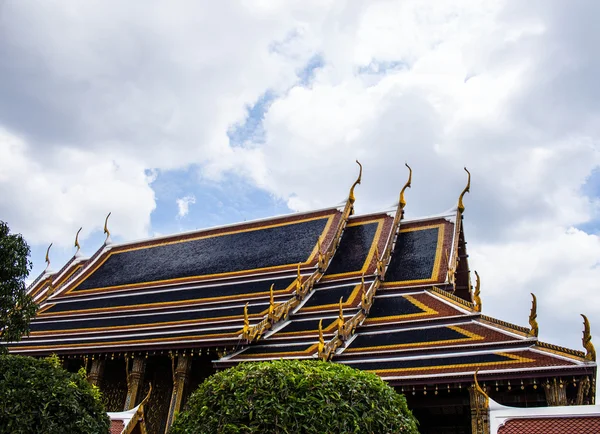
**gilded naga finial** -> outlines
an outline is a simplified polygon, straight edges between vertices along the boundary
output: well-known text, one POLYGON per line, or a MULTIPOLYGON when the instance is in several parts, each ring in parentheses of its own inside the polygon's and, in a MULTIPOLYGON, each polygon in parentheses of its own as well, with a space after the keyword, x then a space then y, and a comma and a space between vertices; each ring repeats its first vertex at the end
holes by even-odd
POLYGON ((46 253, 45 257, 46 269, 44 270, 48 270, 50 266, 50 263, 49 252, 53 244, 52 242, 48 247, 46 253))
POLYGON ((529 318, 530 330, 528 333, 529 338, 530 337, 538 337, 539 329, 538 323, 536 319, 537 317, 537 301, 536 296, 532 293, 531 292, 532 298, 532 305, 530 314, 529 318))
POLYGON ((592 338, 591 333, 591 329, 590 324, 588 319, 585 315, 581 314, 584 320, 584 328, 582 341, 583 345, 586 350, 586 354, 585 359, 591 361, 596 361, 596 354, 595 349, 591 341, 592 338))
POLYGON ((408 180, 401 190, 400 195, 399 204, 401 209, 402 209, 406 206, 406 202, 404 194, 406 189, 411 187, 412 174, 412 170, 410 166, 406 163, 405 162, 405 166, 409 169, 409 176, 408 180))
POLYGON ((318 264, 319 270, 324 271, 326 267, 326 258, 322 251, 321 239, 320 235, 317 240, 318 256, 318 264))
POLYGON ((78 238, 80 233, 82 229, 82 227, 80 227, 76 234, 74 245, 77 249, 76 252, 76 256, 79 251, 80 251, 81 247, 78 238))
POLYGON ((362 166, 361 164, 357 159, 356 162, 359 166, 360 167, 359 171, 359 175, 357 179, 352 186, 350 190, 349 199, 350 203, 354 205, 355 199, 354 190, 356 186, 357 185, 361 183, 362 171, 362 166))
POLYGON ((105 243, 109 242, 110 238, 110 232, 108 229, 108 220, 111 214, 111 212, 109 212, 105 219, 104 228, 104 234, 106 234, 106 236, 105 243))
POLYGON ((481 288, 481 283, 479 275, 476 270, 474 272, 476 276, 476 284, 475 291, 473 295, 473 302, 475 305, 475 309, 477 312, 481 312, 482 308, 482 304, 480 296, 481 288))
POLYGON ((479 368, 475 371, 474 376, 474 380, 475 390, 484 397, 485 401, 485 406, 488 407, 489 405, 489 397, 486 392, 482 389, 478 382, 477 373, 478 375, 479 369, 479 368))
POLYGON ((468 192, 470 192, 470 183, 471 177, 470 173, 465 166, 464 170, 467 172, 468 176, 468 181, 466 186, 459 196, 458 205, 458 210, 461 215, 465 211, 465 207, 463 203, 463 199, 464 195, 468 192))
POLYGON ((323 335, 322 324, 322 319, 320 319, 319 324, 319 334, 318 353, 320 357, 323 352, 325 347, 325 343, 323 335))
POLYGON ((300 272, 300 268, 301 264, 299 263, 298 262, 297 269, 296 289, 296 294, 300 294, 302 290, 302 277, 300 272))
POLYGON ((140 406, 142 406, 148 403, 149 400, 152 392, 152 384, 153 383, 149 382, 149 388, 148 392, 146 396, 139 405, 140 406))
POLYGON ((273 291, 274 287, 274 284, 272 284, 270 288, 270 295, 268 312, 268 316, 271 320, 273 318, 274 310, 275 310, 274 295, 273 291))
POLYGON ((250 329, 250 325, 248 313, 248 308, 249 302, 247 302, 244 307, 244 316, 243 335, 245 337, 247 337, 249 333, 250 329))
POLYGON ((340 297, 339 304, 339 311, 337 323, 338 329, 338 333, 341 335, 343 331, 344 322, 343 303, 343 297, 340 297))

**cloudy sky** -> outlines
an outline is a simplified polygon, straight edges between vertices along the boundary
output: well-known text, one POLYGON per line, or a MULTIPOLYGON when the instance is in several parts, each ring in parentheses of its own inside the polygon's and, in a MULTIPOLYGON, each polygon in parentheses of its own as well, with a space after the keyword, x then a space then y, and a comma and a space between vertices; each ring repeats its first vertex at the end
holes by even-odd
POLYGON ((0 0, 0 217, 16 232, 21 232, 32 246, 33 277, 43 270, 45 248, 52 241, 51 266, 57 270, 74 252, 72 245, 77 229, 82 226, 82 251, 90 255, 101 245, 103 218, 111 211, 110 229, 116 242, 336 205, 343 201, 356 174, 356 157, 364 164, 363 184, 357 188, 357 212, 364 213, 392 208, 406 176, 405 160, 414 168, 413 187, 408 193, 407 217, 437 214, 453 207, 465 183, 465 164, 473 174, 471 194, 466 197, 465 221, 471 267, 481 273, 484 313, 526 326, 532 291, 538 296, 541 339, 581 350, 581 313, 588 313, 596 335, 600 337, 599 143, 600 135, 600 27, 596 24, 600 3, 590 0, 546 1, 384 1, 266 0, 214 1, 0 0))

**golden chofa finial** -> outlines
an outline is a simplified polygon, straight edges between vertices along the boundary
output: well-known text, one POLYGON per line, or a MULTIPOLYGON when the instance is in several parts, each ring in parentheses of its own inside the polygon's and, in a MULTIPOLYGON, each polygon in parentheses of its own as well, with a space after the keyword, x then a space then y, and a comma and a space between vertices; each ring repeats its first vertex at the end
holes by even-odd
POLYGON ((250 326, 248 312, 248 308, 249 302, 247 302, 244 307, 244 316, 243 335, 245 337, 247 337, 250 329, 250 326))
POLYGON ((481 283, 479 275, 476 270, 474 272, 476 276, 476 284, 475 291, 473 294, 473 300, 472 300, 475 306, 475 310, 480 313, 482 309, 482 304, 480 296, 481 288, 481 283))
POLYGON ((337 323, 338 327, 338 333, 341 334, 343 330, 344 323, 343 302, 343 297, 340 297, 339 304, 339 311, 337 323))
POLYGON ((110 232, 108 229, 108 225, 107 225, 109 217, 110 217, 111 213, 112 212, 109 212, 105 219, 104 228, 104 234, 106 234, 106 236, 105 243, 109 242, 110 238, 110 232))
POLYGON ((268 316, 270 319, 273 318, 274 310, 275 310, 274 295, 273 291, 274 287, 274 284, 272 284, 270 288, 270 295, 268 312, 268 316))
POLYGON ((318 332, 319 330, 319 335, 318 352, 319 356, 323 353, 325 345, 325 343, 323 335, 322 323, 322 319, 320 319, 319 323, 319 327, 318 332))
POLYGON ((530 330, 528 333, 529 338, 530 337, 538 337, 539 329, 538 323, 536 319, 537 317, 537 301, 536 296, 532 293, 531 292, 532 300, 532 305, 530 314, 529 318, 530 330))
POLYGON ((465 208, 463 203, 463 199, 464 195, 468 192, 470 192, 470 183, 471 177, 470 173, 465 166, 464 169, 467 172, 468 176, 468 181, 466 186, 459 196, 458 205, 457 207, 460 214, 464 212, 465 208))
POLYGON ((53 244, 52 242, 48 247, 46 253, 45 257, 46 269, 44 270, 48 270, 50 266, 50 263, 49 252, 53 244))
POLYGON ((299 263, 298 262, 297 269, 296 289, 296 294, 300 294, 302 290, 302 278, 301 274, 300 269, 301 264, 299 263))
POLYGON ((590 324, 588 319, 585 315, 581 314, 584 320, 584 328, 582 341, 583 345, 586 350, 586 357, 585 355, 586 360, 596 362, 596 354, 595 349, 591 341, 592 338, 590 324))
POLYGON ((79 252, 81 248, 78 238, 80 233, 82 229, 82 227, 80 227, 76 234, 74 245, 77 249, 76 252, 76 256, 78 252, 79 254, 79 252))
POLYGON ((352 186, 350 190, 349 197, 349 202, 354 205, 355 199, 354 190, 356 186, 357 185, 361 183, 362 171, 362 166, 361 164, 357 159, 356 162, 359 166, 360 167, 359 171, 359 175, 357 179, 352 186))
POLYGON ((477 375, 479 371, 479 368, 475 371, 474 376, 474 380, 475 390, 484 397, 485 401, 485 406, 488 407, 489 405, 489 397, 485 391, 479 386, 477 375))
POLYGON ((405 162, 405 166, 409 169, 409 176, 408 180, 401 190, 400 195, 399 204, 401 209, 402 209, 406 206, 406 202, 404 194, 406 189, 411 187, 412 174, 412 170, 410 166, 406 163, 405 162))

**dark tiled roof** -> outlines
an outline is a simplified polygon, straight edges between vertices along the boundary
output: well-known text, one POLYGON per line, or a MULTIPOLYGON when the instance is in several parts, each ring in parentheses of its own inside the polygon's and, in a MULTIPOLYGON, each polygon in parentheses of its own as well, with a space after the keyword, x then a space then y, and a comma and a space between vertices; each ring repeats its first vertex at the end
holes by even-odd
POLYGON ((360 284, 350 284, 336 287, 319 289, 314 291, 310 297, 299 311, 300 313, 317 311, 321 312, 327 310, 329 311, 338 309, 340 297, 342 300, 342 304, 343 308, 352 307, 356 307, 360 301, 360 284))
POLYGON ((463 372, 472 372, 479 368, 483 370, 510 369, 518 370, 523 368, 540 367, 564 367, 575 366, 575 362, 570 362, 528 350, 510 352, 494 352, 474 354, 461 354, 437 357, 405 358, 392 358, 346 361, 339 359, 338 361, 356 368, 373 372, 385 378, 432 374, 452 372, 456 373, 463 372))
POLYGON ((294 222, 283 225, 240 232, 234 232, 218 236, 206 237, 129 250, 125 249, 111 253, 101 265, 87 278, 76 287, 74 291, 120 286, 192 277, 233 273, 249 270, 262 269, 307 262, 313 253, 317 238, 322 236, 329 220, 328 216, 299 222, 294 222))
POLYGON ((300 357, 310 357, 316 354, 317 350, 317 341, 312 342, 305 342, 296 344, 276 345, 259 345, 251 346, 241 353, 234 356, 231 360, 251 359, 260 358, 278 358, 291 357, 295 358, 300 357))
POLYGON ((196 286, 183 289, 164 290, 159 292, 140 293, 136 292, 120 296, 84 299, 77 301, 60 302, 43 309, 40 313, 45 316, 52 314, 73 312, 80 313, 88 313, 105 310, 121 310, 125 308, 129 309, 142 306, 146 309, 150 308, 176 304, 188 305, 217 300, 224 301, 259 295, 268 295, 271 284, 275 284, 274 289, 276 295, 281 291, 288 293, 292 291, 291 285, 295 281, 295 277, 278 278, 278 279, 232 283, 225 282, 215 285, 196 286))
POLYGON ((398 352, 411 349, 426 348, 430 349, 440 346, 451 346, 456 347, 495 342, 513 342, 519 340, 514 337, 475 323, 461 323, 456 325, 422 328, 418 328, 407 330, 397 329, 394 325, 390 325, 383 330, 375 332, 358 332, 355 338, 343 352, 343 356, 351 355, 356 356, 369 356, 374 353, 387 352, 398 352))
MULTIPOLYGON (((99 317, 91 317, 81 316, 65 321, 49 321, 37 320, 32 322, 30 328, 32 337, 42 333, 59 333, 67 331, 74 332, 83 332, 93 329, 108 331, 115 328, 124 329, 133 328, 139 326, 159 326, 186 323, 201 323, 207 321, 215 321, 232 320, 242 321, 244 306, 234 306, 232 307, 218 307, 199 309, 189 309, 157 313, 132 315, 128 314, 114 315, 99 317)), ((268 303, 249 304, 248 311, 250 317, 257 317, 267 313, 268 303)))
POLYGON ((568 417, 555 417, 533 418, 513 419, 509 420, 502 426, 498 429, 498 434, 596 434, 600 433, 600 417, 581 417, 572 416, 568 417))
POLYGON ((360 271, 363 267, 369 255, 378 227, 382 224, 382 220, 361 224, 349 224, 345 230, 340 243, 339 249, 332 261, 327 270, 326 276, 331 275, 360 271))
POLYGON ((416 223, 402 226, 386 273, 384 286, 388 287, 399 285, 441 283, 445 281, 449 253, 453 236, 454 225, 444 219, 438 219, 433 221, 416 223))
MULTIPOLYGON (((291 321, 276 332, 276 337, 287 337, 295 335, 318 335, 318 329, 320 320, 320 319, 296 320, 291 321)), ((331 318, 322 319, 322 329, 325 334, 331 334, 335 329, 335 325, 337 321, 337 317, 331 318)))

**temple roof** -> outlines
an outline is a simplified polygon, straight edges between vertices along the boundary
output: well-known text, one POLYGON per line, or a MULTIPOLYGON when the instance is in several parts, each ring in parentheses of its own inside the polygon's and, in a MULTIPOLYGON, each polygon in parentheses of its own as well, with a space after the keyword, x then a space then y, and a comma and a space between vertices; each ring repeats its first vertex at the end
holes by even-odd
POLYGON ((536 434, 540 433, 549 434, 577 433, 582 434, 595 434, 600 432, 600 405, 581 405, 519 408, 504 406, 488 398, 489 402, 489 412, 490 434, 536 434))
POLYGON ((45 273, 28 290, 40 301, 39 313, 32 323, 30 336, 11 346, 10 352, 40 355, 51 353, 80 355, 171 350, 190 350, 204 347, 221 348, 222 357, 214 363, 219 369, 247 360, 265 360, 283 358, 325 358, 375 373, 392 383, 403 384, 438 377, 468 379, 477 368, 483 378, 552 374, 595 374, 596 364, 585 353, 538 342, 535 331, 482 315, 478 284, 475 294, 470 283, 462 211, 409 221, 403 219, 403 200, 394 214, 386 212, 353 217, 350 198, 343 209, 333 208, 123 244, 106 243, 89 259, 76 256, 57 273, 45 273))

